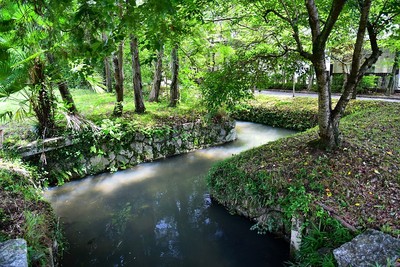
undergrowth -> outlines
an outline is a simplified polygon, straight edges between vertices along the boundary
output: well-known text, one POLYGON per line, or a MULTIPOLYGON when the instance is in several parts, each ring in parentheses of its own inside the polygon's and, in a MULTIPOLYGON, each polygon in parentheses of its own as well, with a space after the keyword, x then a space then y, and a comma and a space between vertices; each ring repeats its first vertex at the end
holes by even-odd
MULTIPOLYGON (((400 105, 395 103, 386 103, 370 101, 351 101, 340 126, 344 139, 343 145, 335 150, 325 151, 311 144, 318 138, 317 127, 304 132, 242 153, 213 166, 207 178, 212 197, 230 210, 247 216, 254 219, 260 217, 259 210, 270 212, 279 211, 283 222, 280 230, 284 232, 291 228, 291 218, 303 218, 304 241, 296 258, 296 264, 303 266, 335 266, 332 249, 349 240, 357 233, 369 228, 382 230, 394 236, 400 236, 400 147, 400 105)), ((316 106, 316 100, 308 99, 288 99, 276 101, 272 98, 263 98, 254 107, 237 109, 238 114, 244 110, 248 120, 269 124, 269 120, 276 120, 271 117, 267 120, 259 121, 260 118, 268 118, 267 113, 280 114, 279 109, 283 107, 296 116, 306 120, 316 106)), ((282 117, 276 121, 276 126, 283 127, 296 128, 298 124, 292 120, 287 121, 282 117)), ((274 229, 269 221, 259 224, 254 228, 260 231, 274 229)), ((273 220, 278 221, 274 215, 273 220)))
POLYGON ((41 186, 44 181, 37 173, 37 169, 22 163, 20 159, 9 156, 0 151, 0 241, 16 238, 23 238, 27 241, 28 249, 28 260, 30 266, 47 266, 50 262, 52 253, 57 258, 57 252, 61 253, 63 249, 63 237, 61 231, 57 226, 55 216, 50 206, 50 204, 43 200, 41 186), (54 243, 60 244, 54 248, 54 243))

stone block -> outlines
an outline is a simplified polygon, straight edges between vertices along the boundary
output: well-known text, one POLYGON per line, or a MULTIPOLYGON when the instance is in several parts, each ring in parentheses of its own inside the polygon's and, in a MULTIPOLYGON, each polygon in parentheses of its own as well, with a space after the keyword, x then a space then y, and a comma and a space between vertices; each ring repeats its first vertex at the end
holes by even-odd
POLYGON ((389 266, 395 266, 396 262, 400 257, 400 240, 376 230, 367 230, 367 231, 351 240, 351 241, 334 250, 333 253, 339 267, 346 267, 355 266, 359 267, 380 266, 387 266, 388 262, 394 263, 389 266))
POLYGON ((28 267, 27 246, 27 242, 23 239, 14 239, 1 243, 0 244, 0 266, 3 267, 28 267))

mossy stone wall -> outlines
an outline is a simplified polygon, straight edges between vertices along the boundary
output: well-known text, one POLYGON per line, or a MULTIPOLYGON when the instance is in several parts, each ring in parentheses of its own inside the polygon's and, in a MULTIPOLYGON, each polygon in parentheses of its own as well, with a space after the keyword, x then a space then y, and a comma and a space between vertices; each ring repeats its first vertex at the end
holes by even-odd
MULTIPOLYGON (((48 174, 50 184, 61 183, 66 180, 85 177, 85 176, 109 171, 114 171, 131 167, 139 163, 151 161, 192 151, 198 149, 210 146, 220 145, 232 141, 236 139, 235 121, 230 119, 225 119, 217 123, 215 122, 207 122, 200 120, 193 122, 178 124, 174 126, 154 128, 152 130, 142 131, 138 130, 122 131, 124 135, 114 134, 100 134, 96 137, 94 132, 86 133, 76 136, 71 140, 58 141, 56 146, 52 148, 43 146, 46 142, 28 145, 30 151, 35 151, 36 155, 31 155, 26 158, 30 163, 42 167, 48 174), (42 146, 45 152, 43 154, 37 146, 42 146)), ((26 147, 19 151, 29 155, 26 147)))

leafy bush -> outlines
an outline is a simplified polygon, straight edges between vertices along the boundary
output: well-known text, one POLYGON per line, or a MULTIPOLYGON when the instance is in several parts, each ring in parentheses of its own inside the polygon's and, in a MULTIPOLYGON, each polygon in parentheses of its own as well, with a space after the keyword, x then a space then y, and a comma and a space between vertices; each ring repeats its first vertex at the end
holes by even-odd
POLYGON ((203 100, 205 104, 210 111, 215 111, 222 107, 225 107, 229 109, 234 107, 240 100, 249 99, 252 95, 251 89, 253 84, 251 68, 245 65, 243 67, 240 62, 235 60, 235 59, 225 64, 219 71, 209 72, 205 75, 204 80, 201 85, 201 89, 203 96, 203 100))
POLYGON ((250 103, 238 106, 233 110, 231 114, 235 119, 255 122, 271 126, 301 131, 311 128, 317 125, 318 120, 317 115, 317 103, 315 99, 299 98, 292 99, 290 98, 286 99, 258 97, 257 100, 250 103))

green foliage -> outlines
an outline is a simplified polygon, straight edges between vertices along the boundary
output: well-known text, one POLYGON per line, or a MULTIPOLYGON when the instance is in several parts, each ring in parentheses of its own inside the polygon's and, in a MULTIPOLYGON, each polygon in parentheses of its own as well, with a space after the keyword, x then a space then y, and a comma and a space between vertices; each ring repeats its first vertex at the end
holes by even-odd
MULTIPOLYGON (((371 91, 375 91, 375 93, 378 89, 377 81, 379 80, 379 76, 369 75, 371 76, 364 76, 359 83, 357 87, 357 93, 362 94, 367 94, 371 92, 371 91)), ((332 80, 331 89, 332 93, 342 93, 343 89, 344 78, 343 74, 337 74, 332 76, 332 80)))
POLYGON ((49 262, 49 249, 55 240, 59 245, 60 253, 63 248, 63 241, 62 234, 55 225, 55 218, 49 204, 43 200, 41 185, 46 183, 46 180, 40 177, 37 168, 28 166, 19 159, 9 155, 0 150, 0 192, 4 199, 5 203, 14 203, 10 206, 6 206, 0 204, 0 240, 4 241, 11 238, 23 238, 27 241, 28 247, 28 256, 29 264, 33 266, 46 266, 49 262), (11 223, 14 227, 8 227, 11 223), (17 212, 19 216, 14 216, 17 212))
POLYGON ((332 251, 336 248, 354 238, 354 234, 342 226, 338 221, 334 219, 327 213, 320 208, 318 209, 313 217, 313 221, 307 231, 307 233, 302 240, 302 243, 299 251, 296 255, 296 262, 295 266, 336 266, 336 262, 334 259, 332 251))
POLYGON ((112 217, 111 224, 110 222, 109 226, 112 230, 113 233, 117 233, 118 235, 123 236, 127 227, 129 222, 133 220, 133 215, 132 206, 130 202, 127 202, 123 208, 121 209, 115 214, 112 217))
POLYGON ((48 230, 47 222, 45 218, 45 215, 41 214, 36 214, 29 211, 24 211, 25 220, 26 220, 24 232, 24 238, 28 244, 28 261, 32 264, 36 264, 42 266, 46 265, 46 255, 48 250, 49 249, 43 246, 43 239, 46 238, 46 234, 48 230))
POLYGON ((364 76, 360 82, 357 89, 358 89, 358 92, 363 93, 361 92, 366 92, 369 88, 369 90, 377 88, 377 82, 379 78, 379 76, 376 76, 373 75, 369 76, 364 76))
POLYGON ((235 119, 256 122, 271 126, 302 131, 316 126, 318 122, 317 111, 317 103, 316 99, 302 98, 290 98, 282 99, 270 97, 258 96, 256 100, 247 104, 243 104, 236 107, 231 114, 235 119))
POLYGON ((42 199, 39 189, 41 184, 45 183, 45 179, 41 178, 37 173, 35 176, 36 168, 27 166, 23 164, 20 160, 15 159, 0 165, 0 177, 3 179, 0 179, 0 188, 3 188, 3 190, 15 193, 22 193, 26 199, 34 201, 38 201, 42 199))
POLYGON ((238 67, 242 63, 236 59, 224 65, 222 69, 212 72, 207 73, 201 86, 201 91, 202 89, 204 103, 209 110, 216 110, 222 107, 230 109, 234 107, 240 101, 251 98, 252 94, 250 89, 252 86, 252 81, 250 71, 250 69, 245 66, 238 67))

